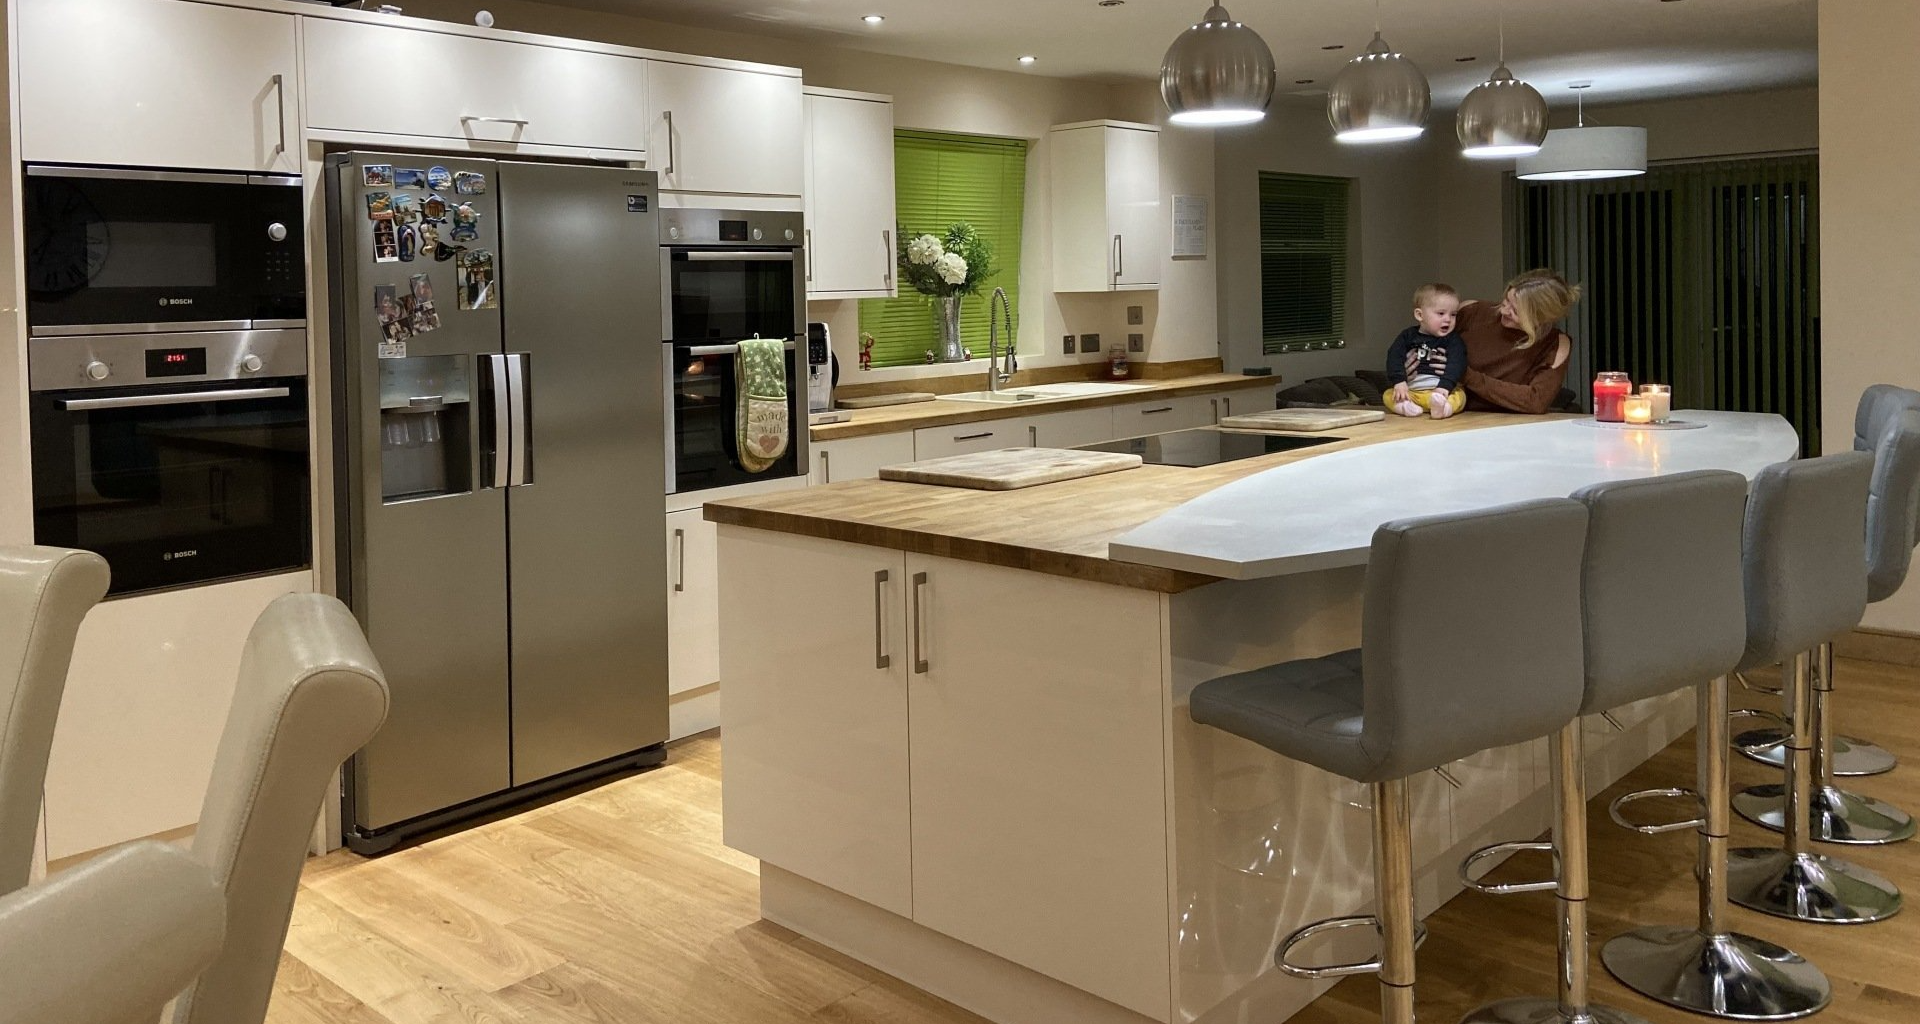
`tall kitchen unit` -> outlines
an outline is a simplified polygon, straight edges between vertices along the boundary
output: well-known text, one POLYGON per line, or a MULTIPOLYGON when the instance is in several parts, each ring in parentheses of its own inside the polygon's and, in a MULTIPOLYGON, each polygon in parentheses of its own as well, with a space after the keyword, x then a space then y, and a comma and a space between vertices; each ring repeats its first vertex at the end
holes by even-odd
POLYGON ((663 761, 667 726, 664 504, 665 440, 656 174, 632 169, 354 152, 328 157, 339 592, 358 616, 391 683, 392 707, 384 728, 353 758, 346 785, 346 843, 365 854, 585 779, 663 761))

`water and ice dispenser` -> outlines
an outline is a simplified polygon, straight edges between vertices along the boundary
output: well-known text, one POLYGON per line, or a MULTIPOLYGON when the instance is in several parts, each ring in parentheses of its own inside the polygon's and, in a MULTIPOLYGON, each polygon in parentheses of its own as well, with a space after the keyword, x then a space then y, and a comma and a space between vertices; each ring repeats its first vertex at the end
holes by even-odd
POLYGON ((452 355, 381 360, 380 419, 383 498, 389 502, 470 491, 471 487, 471 402, 469 357, 452 355))

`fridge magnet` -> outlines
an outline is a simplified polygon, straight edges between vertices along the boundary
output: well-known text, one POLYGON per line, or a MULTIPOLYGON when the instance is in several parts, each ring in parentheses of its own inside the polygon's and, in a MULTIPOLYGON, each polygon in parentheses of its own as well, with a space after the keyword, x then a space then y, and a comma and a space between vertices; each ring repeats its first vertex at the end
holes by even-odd
POLYGON ((433 257, 437 258, 436 251, 440 244, 437 228, 430 224, 423 224, 418 228, 419 240, 419 251, 422 256, 433 257))
POLYGON ((477 222, 480 214, 467 204, 461 204, 454 208, 452 215, 452 228, 451 237, 454 242, 477 240, 477 222))
POLYGON ((459 254, 457 281, 459 296, 459 308, 463 310, 476 310, 497 308, 499 289, 495 273, 493 253, 486 250, 475 250, 459 254))
POLYGON ((463 171, 457 173, 454 178, 454 186, 457 194, 468 195, 484 194, 487 190, 487 184, 485 176, 479 172, 463 171))
POLYGON ((410 224, 401 224, 398 229, 398 257, 401 262, 412 262, 415 258, 419 243, 419 238, 415 226, 410 224))
POLYGON ((379 358, 399 358, 405 355, 405 343, 412 335, 408 313, 395 285, 375 285, 374 290, 374 307, 380 330, 379 358))
POLYGON ((381 188, 392 187, 394 183, 394 168, 389 164, 371 164, 363 166, 363 182, 365 187, 372 187, 381 188))
POLYGON ((452 187, 454 179, 452 174, 444 166, 434 166, 427 170, 426 182, 429 188, 436 191, 445 191, 452 187))
POLYGON ((443 242, 436 242, 434 256, 435 262, 444 262, 455 259, 458 255, 467 251, 466 246, 443 242))
POLYGON ((381 191, 367 193, 365 197, 369 219, 376 221, 389 221, 393 218, 392 197, 388 192, 381 191))
POLYGON ((375 263, 397 262, 399 258, 398 238, 395 224, 389 219, 375 222, 374 230, 375 263))
POLYGON ((397 223, 404 224, 413 223, 420 219, 421 208, 414 197, 404 194, 398 194, 391 197, 390 206, 394 219, 397 223))
POLYGON ((440 322, 434 302, 430 276, 424 273, 409 276, 409 290, 413 303, 413 310, 410 325, 413 334, 417 335, 432 331, 440 327, 440 322))
POLYGON ((421 207, 424 220, 429 223, 441 223, 447 219, 448 209, 446 201, 439 194, 429 194, 422 202, 421 207))
POLYGON ((394 185, 399 188, 420 190, 425 189, 427 173, 424 169, 414 168, 399 168, 394 170, 394 185))

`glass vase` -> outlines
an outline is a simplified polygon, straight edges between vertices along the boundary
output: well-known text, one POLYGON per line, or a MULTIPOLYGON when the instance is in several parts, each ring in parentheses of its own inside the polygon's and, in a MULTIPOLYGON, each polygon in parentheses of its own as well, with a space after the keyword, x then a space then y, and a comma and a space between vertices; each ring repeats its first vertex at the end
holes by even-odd
POLYGON ((937 321, 938 343, 934 353, 936 362, 965 362, 967 355, 961 342, 961 308, 962 296, 937 296, 934 304, 937 321))

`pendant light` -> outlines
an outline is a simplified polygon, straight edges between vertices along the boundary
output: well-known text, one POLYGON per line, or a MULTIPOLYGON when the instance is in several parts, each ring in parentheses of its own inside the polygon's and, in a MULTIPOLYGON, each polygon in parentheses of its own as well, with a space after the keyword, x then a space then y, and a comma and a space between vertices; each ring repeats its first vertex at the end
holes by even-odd
POLYGON ((1538 153, 1520 159, 1516 166, 1517 177, 1528 180, 1586 180, 1632 176, 1646 173, 1647 164, 1647 132, 1644 127, 1584 126, 1583 94, 1592 82, 1576 82, 1568 86, 1576 92, 1577 113, 1576 126, 1570 129, 1549 130, 1538 153))
POLYGON ((1547 106, 1543 97, 1530 85, 1515 78, 1504 63, 1504 23, 1503 18, 1500 29, 1500 62, 1488 80, 1472 90, 1462 102, 1457 115, 1456 130, 1464 155, 1476 158, 1516 157, 1530 155, 1539 149, 1546 135, 1547 106))
POLYGON ((1375 32, 1366 52, 1350 60, 1335 77, 1328 91, 1328 117, 1337 140, 1344 142, 1382 142, 1409 139, 1422 135, 1430 107, 1431 95, 1428 80, 1415 64, 1390 48, 1381 35, 1379 19, 1379 0, 1376 0, 1375 32))
POLYGON ((1214 127, 1249 123, 1262 120, 1275 88, 1275 69, 1271 52, 1258 33, 1236 21, 1217 3, 1207 10, 1202 20, 1178 36, 1166 53, 1161 70, 1161 93, 1173 123, 1214 127))

